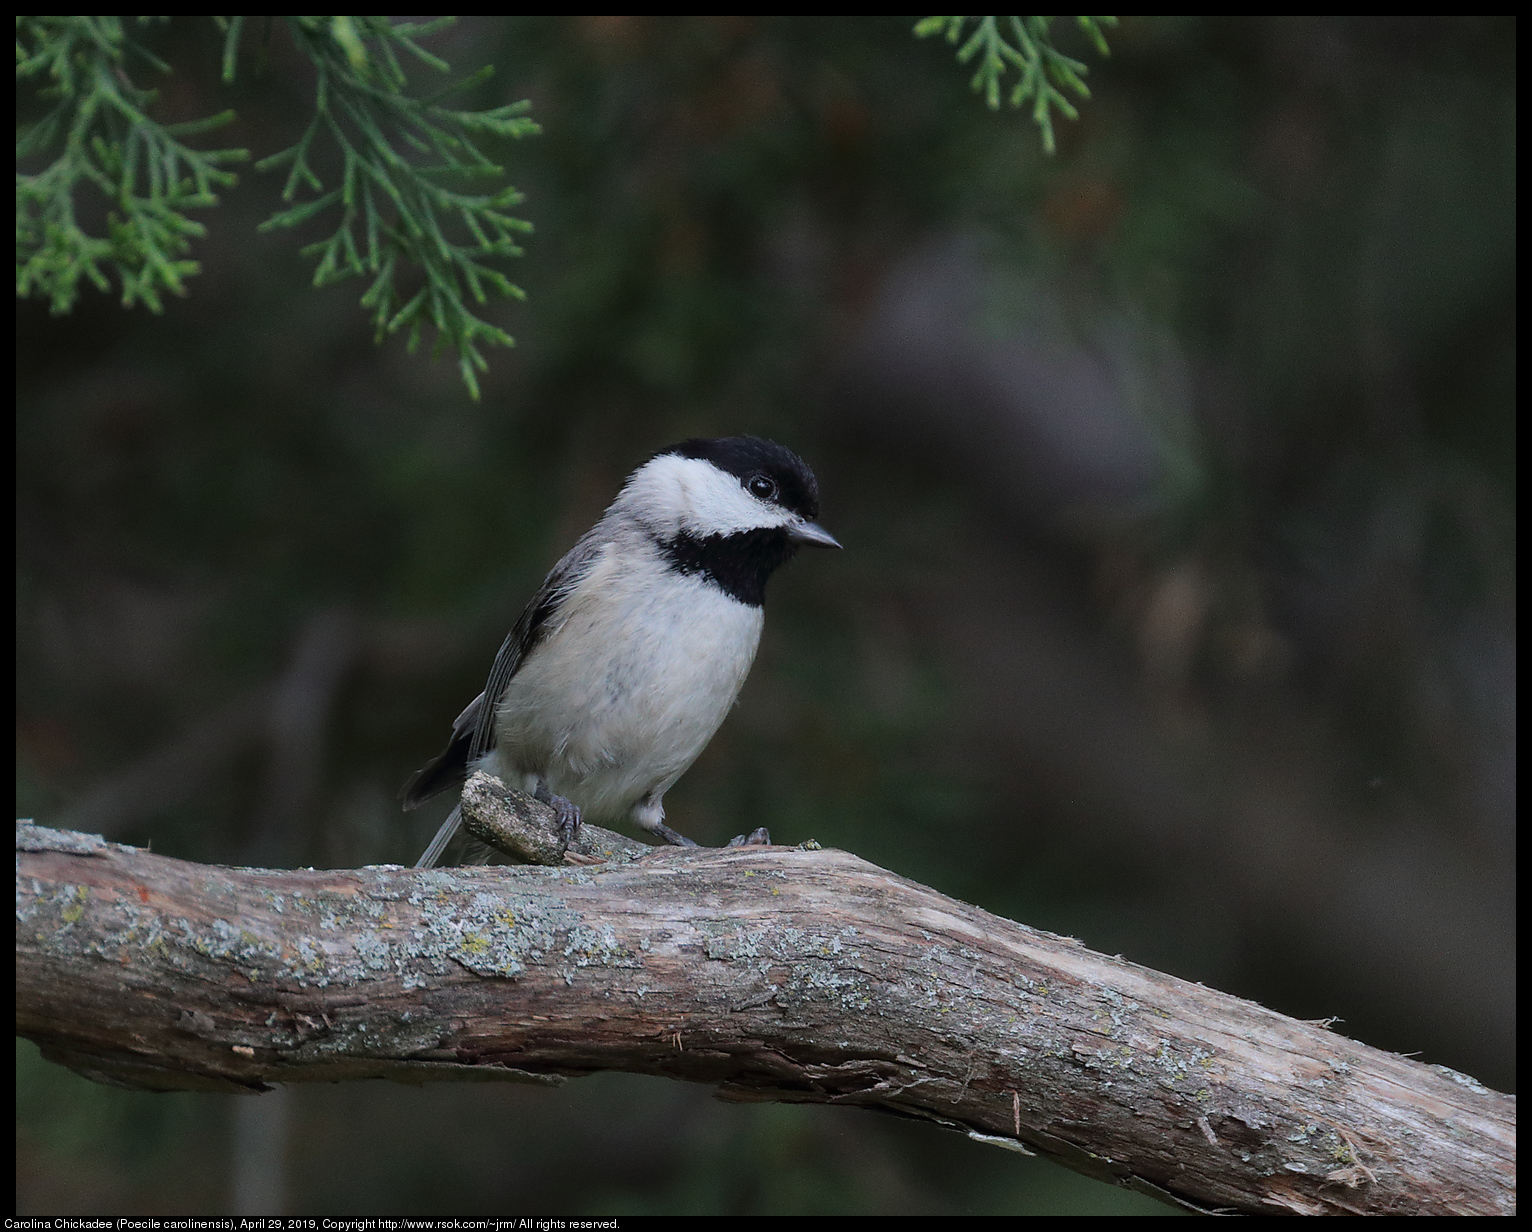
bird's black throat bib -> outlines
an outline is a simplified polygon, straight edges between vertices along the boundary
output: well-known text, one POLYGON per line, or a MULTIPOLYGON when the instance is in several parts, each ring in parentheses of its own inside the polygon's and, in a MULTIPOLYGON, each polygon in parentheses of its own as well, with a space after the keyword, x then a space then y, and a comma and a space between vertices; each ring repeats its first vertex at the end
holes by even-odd
POLYGON ((784 528, 768 528, 723 535, 700 537, 686 534, 655 542, 673 568, 684 575, 700 575, 737 601, 756 607, 763 607, 766 581, 771 574, 794 556, 798 548, 784 528))

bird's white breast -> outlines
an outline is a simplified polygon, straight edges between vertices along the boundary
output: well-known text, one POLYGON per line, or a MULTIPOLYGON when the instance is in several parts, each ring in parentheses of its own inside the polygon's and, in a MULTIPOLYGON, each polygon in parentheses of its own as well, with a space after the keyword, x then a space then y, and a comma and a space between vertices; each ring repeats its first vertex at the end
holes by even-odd
POLYGON ((698 575, 677 575, 649 545, 620 553, 610 542, 560 607, 544 637, 512 679, 497 709, 497 746, 493 759, 501 773, 544 774, 552 791, 573 801, 592 820, 622 820, 642 797, 662 795, 700 753, 730 710, 753 662, 763 625, 763 609, 737 601, 698 575))

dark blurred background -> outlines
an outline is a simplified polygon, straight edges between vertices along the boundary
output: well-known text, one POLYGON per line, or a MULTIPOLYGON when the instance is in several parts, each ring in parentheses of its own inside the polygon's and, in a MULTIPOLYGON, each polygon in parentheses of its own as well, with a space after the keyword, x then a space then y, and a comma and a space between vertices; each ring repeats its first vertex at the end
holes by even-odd
MULTIPOLYGON (((394 792, 441 744, 527 596, 648 452, 688 435, 757 432, 790 444, 816 467, 841 554, 804 557, 773 580, 762 652, 737 710, 666 803, 677 829, 711 842, 765 823, 782 843, 815 838, 1007 916, 1306 1018, 1340 1015, 1342 1033, 1515 1090, 1514 21, 1510 19, 1125 19, 1104 62, 1058 23, 1095 92, 1048 159, 1025 113, 986 111, 945 42, 913 40, 909 18, 469 19, 429 44, 459 70, 497 66, 481 106, 530 97, 545 133, 501 150, 537 230, 511 274, 530 298, 491 310, 520 345, 492 356, 481 403, 470 402, 452 365, 373 343, 357 281, 316 292, 296 248, 327 233, 256 234, 282 183, 248 168, 207 221, 190 295, 157 317, 89 291, 68 318, 18 303, 18 813, 198 861, 333 866, 413 861, 447 807, 402 814, 394 792)), ((492 1086, 298 1088, 256 1100, 129 1094, 76 1079, 18 1040, 18 1212, 302 1214, 1110 1212, 1147 1209, 1111 1188, 921 1125, 842 1109, 723 1105, 704 1088, 609 1073, 551 1090, 492 1086)), ((187 18, 147 36, 177 72, 161 84, 165 119, 239 110, 217 141, 267 155, 293 142, 312 107, 312 77, 278 30, 265 71, 219 85, 217 31, 187 18)))

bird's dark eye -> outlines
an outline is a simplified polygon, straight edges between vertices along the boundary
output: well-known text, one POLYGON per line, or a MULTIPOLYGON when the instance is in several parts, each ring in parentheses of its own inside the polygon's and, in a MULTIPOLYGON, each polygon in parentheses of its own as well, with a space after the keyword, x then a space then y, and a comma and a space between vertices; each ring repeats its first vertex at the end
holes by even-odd
POLYGON ((762 500, 772 500, 777 496, 778 490, 776 483, 767 476, 759 473, 750 477, 746 483, 747 490, 754 496, 762 500))

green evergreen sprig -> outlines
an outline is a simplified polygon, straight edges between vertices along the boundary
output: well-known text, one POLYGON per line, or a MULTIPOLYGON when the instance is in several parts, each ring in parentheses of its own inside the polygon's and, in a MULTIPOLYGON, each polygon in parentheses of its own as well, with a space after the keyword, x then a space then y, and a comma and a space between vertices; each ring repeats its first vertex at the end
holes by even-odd
POLYGON ((114 270, 122 286, 124 307, 139 302, 160 313, 163 293, 186 294, 185 280, 199 271, 198 262, 184 258, 192 240, 207 230, 183 211, 216 205, 215 189, 233 186, 237 177, 222 166, 249 157, 244 149, 198 151, 178 139, 220 127, 235 118, 230 111, 181 125, 163 126, 145 114, 156 93, 133 85, 124 67, 129 51, 164 73, 169 67, 127 37, 121 18, 106 16, 30 16, 16 18, 17 82, 40 77, 51 82, 38 93, 53 104, 37 123, 17 129, 17 162, 52 153, 52 160, 37 174, 17 174, 17 296, 46 296, 54 314, 70 311, 78 296, 82 277, 107 292, 111 284, 104 267, 114 270), (91 186, 106 200, 105 235, 90 233, 79 219, 80 196, 91 186))
MULTIPOLYGON (((515 240, 532 225, 507 213, 524 198, 505 182, 505 171, 479 147, 488 138, 516 138, 540 131, 523 102, 482 110, 454 108, 446 101, 490 77, 488 67, 424 99, 409 94, 402 53, 442 74, 452 70, 419 43, 456 19, 411 23, 370 16, 299 16, 282 19, 317 71, 316 114, 297 144, 256 164, 258 170, 291 166, 282 197, 291 206, 274 214, 260 229, 292 228, 338 207, 340 222, 329 238, 301 249, 304 256, 318 256, 313 282, 321 287, 357 275, 372 279, 360 303, 371 312, 378 338, 406 327, 411 351, 428 325, 438 330, 434 352, 453 346, 465 385, 478 398, 483 345, 514 345, 510 335, 475 314, 491 293, 523 299, 524 295, 492 262, 522 253, 515 240), (341 154, 339 184, 327 192, 314 164, 319 148, 333 142, 341 154), (419 288, 401 286, 412 264, 422 275, 419 288)), ((184 124, 164 125, 148 114, 156 93, 133 84, 126 68, 130 54, 162 73, 170 68, 128 36, 119 17, 17 17, 17 79, 47 81, 39 95, 52 103, 39 122, 18 128, 17 165, 43 154, 53 160, 38 173, 17 173, 17 295, 45 295, 56 314, 72 309, 84 278, 106 292, 111 269, 122 282, 125 307, 140 301, 159 313, 164 292, 186 295, 186 280, 200 270, 186 252, 207 229, 184 212, 217 204, 215 191, 237 182, 224 165, 250 157, 244 149, 195 151, 179 140, 233 121, 232 111, 184 124), (92 188, 106 199, 104 236, 80 221, 83 196, 92 188)), ((234 80, 245 17, 215 18, 224 34, 223 80, 234 80)))
MULTIPOLYGON (((1000 107, 1001 78, 1014 66, 1021 75, 1009 95, 1010 106, 1019 108, 1028 98, 1033 100, 1032 115, 1042 134, 1044 149, 1051 155, 1055 150, 1052 114, 1054 108, 1073 121, 1079 113, 1062 91, 1066 86, 1084 100, 1091 96, 1082 78, 1089 72, 1086 65, 1059 52, 1052 44, 1050 27, 1054 17, 931 16, 921 19, 913 28, 917 38, 944 34, 949 44, 959 44, 970 21, 978 24, 956 55, 964 65, 979 56, 979 63, 970 84, 976 92, 982 92, 990 110, 1000 107), (1008 43, 1000 23, 1005 22, 1014 40, 1008 43)), ((1101 27, 1116 27, 1117 17, 1076 17, 1079 25, 1103 56, 1111 54, 1101 27)))
MULTIPOLYGON (((441 100, 483 82, 493 71, 488 67, 426 99, 411 97, 397 53, 403 51, 439 72, 450 67, 420 47, 419 40, 453 22, 452 18, 397 24, 384 17, 289 17, 293 38, 312 60, 318 73, 314 118, 297 144, 256 164, 258 170, 291 165, 282 199, 293 203, 304 188, 317 195, 269 218, 260 229, 293 228, 336 206, 342 213, 331 237, 303 248, 304 256, 319 256, 313 282, 320 287, 357 275, 373 280, 360 303, 371 312, 378 338, 408 326, 408 346, 413 351, 426 324, 438 330, 433 356, 450 344, 457 352, 461 376, 475 400, 479 395, 477 372, 488 367, 479 344, 513 346, 511 335, 478 317, 469 303, 485 304, 488 288, 506 297, 525 298, 522 290, 486 261, 521 254, 514 237, 532 230, 531 224, 504 212, 524 200, 521 193, 505 184, 484 192, 466 191, 466 183, 502 181, 506 170, 483 153, 477 143, 485 137, 517 138, 540 131, 524 101, 482 111, 453 109, 441 100), (338 186, 327 191, 310 161, 321 133, 334 142, 344 158, 338 186), (419 266, 425 283, 411 294, 397 285, 402 263, 419 266)), ((240 33, 231 22, 226 35, 231 49, 240 33)), ((231 75, 234 52, 226 49, 225 72, 231 75)))

